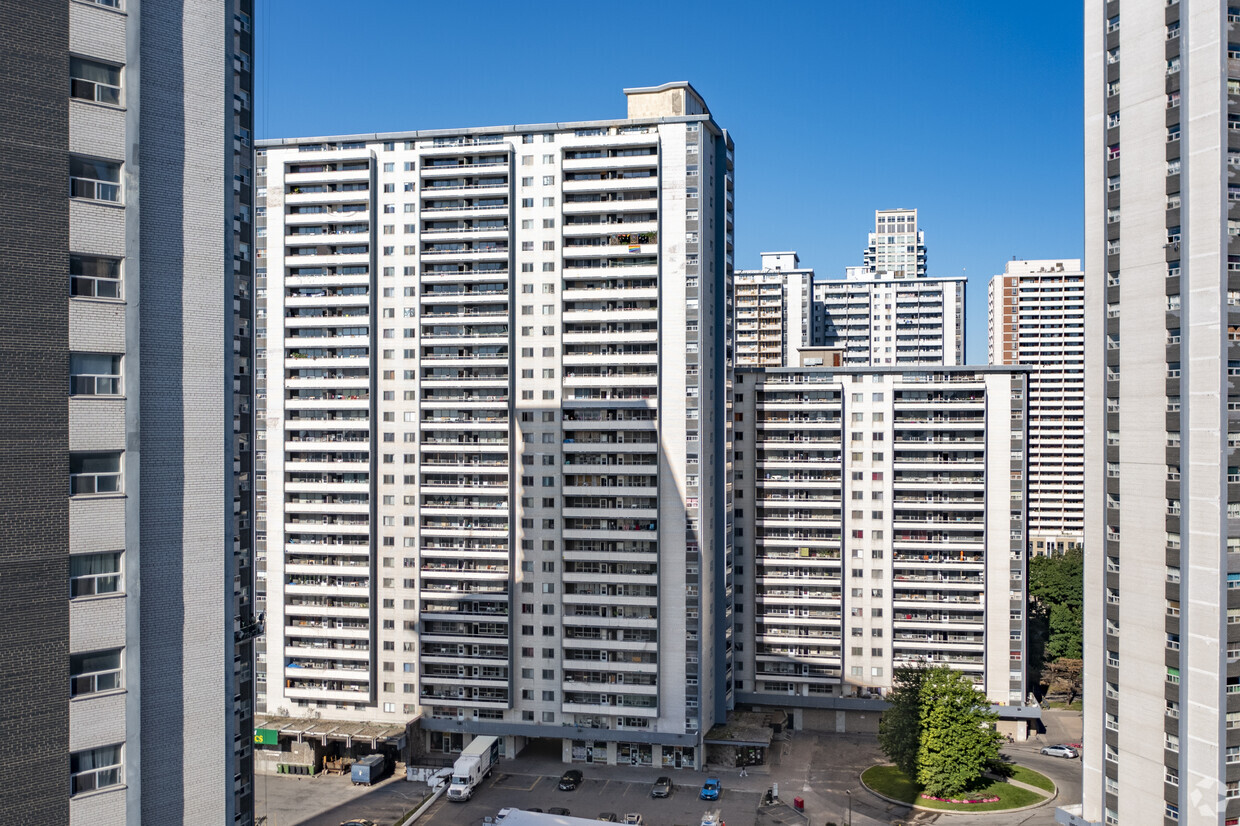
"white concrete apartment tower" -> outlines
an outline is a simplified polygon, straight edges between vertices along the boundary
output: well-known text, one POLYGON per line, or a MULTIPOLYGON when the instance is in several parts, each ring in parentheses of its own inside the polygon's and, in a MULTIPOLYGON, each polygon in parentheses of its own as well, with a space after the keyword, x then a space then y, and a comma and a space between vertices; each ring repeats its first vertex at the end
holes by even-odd
POLYGON ((964 672, 1012 721, 1020 718, 1026 690, 1024 497, 1026 369, 953 367, 919 371, 884 368, 799 368, 738 371, 735 398, 738 421, 736 539, 738 597, 737 634, 747 644, 736 660, 737 699, 748 704, 793 708, 797 723, 850 731, 883 707, 871 699, 890 691, 894 667, 917 665, 947 666, 964 672))
POLYGON ((919 227, 916 209, 876 210, 874 231, 869 232, 862 265, 846 268, 845 277, 814 282, 810 324, 813 345, 842 349, 844 366, 961 365, 965 359, 965 277, 926 278, 926 250, 924 232, 919 227))
POLYGON ((0 121, 6 123, 2 188, 17 202, 0 231, 5 406, 0 433, 3 479, 5 602, 16 634, 4 643, 6 759, 13 765, 24 754, 34 762, 0 791, 0 811, 12 822, 252 824, 250 640, 257 629, 250 607, 249 377, 252 32, 250 0, 165 3, 134 0, 66 0, 0 11, 6 96, 0 97, 0 121))
POLYGON ((478 734, 502 735, 508 756, 539 739, 569 760, 700 766, 702 734, 731 707, 731 409, 732 144, 689 83, 629 90, 627 119, 266 141, 266 573, 268 628, 265 706, 273 727, 294 731, 315 720, 400 727, 420 716, 421 748, 452 753, 478 734))
POLYGON ((798 366, 800 352, 815 340, 812 302, 814 270, 801 267, 796 251, 766 252, 761 254, 761 270, 736 270, 734 281, 735 301, 735 356, 737 368, 798 366))
POLYGON ((990 279, 988 298, 990 364, 1029 365, 1028 517, 1029 552, 1034 555, 1059 553, 1082 544, 1084 524, 1084 352, 1085 344, 1084 277, 1079 260, 1012 260, 1005 265, 1005 272, 990 279))
POLYGON ((1084 7, 1086 362, 1086 561, 1084 790, 1082 811, 1062 815, 1091 823, 1235 823, 1240 813, 1240 565, 1240 484, 1240 394, 1232 377, 1240 372, 1240 259, 1236 239, 1240 185, 1229 181, 1240 162, 1240 10, 1216 0, 1145 3, 1087 0, 1084 7))

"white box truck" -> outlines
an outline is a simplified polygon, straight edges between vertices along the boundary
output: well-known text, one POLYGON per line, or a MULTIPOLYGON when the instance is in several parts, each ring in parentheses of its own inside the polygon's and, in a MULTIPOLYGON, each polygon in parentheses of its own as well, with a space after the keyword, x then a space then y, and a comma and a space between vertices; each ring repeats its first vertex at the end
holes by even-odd
POLYGON ((451 781, 447 794, 448 800, 462 802, 470 799, 475 789, 485 777, 490 775, 499 758, 499 739, 493 736, 478 736, 466 747, 456 761, 452 771, 451 781))

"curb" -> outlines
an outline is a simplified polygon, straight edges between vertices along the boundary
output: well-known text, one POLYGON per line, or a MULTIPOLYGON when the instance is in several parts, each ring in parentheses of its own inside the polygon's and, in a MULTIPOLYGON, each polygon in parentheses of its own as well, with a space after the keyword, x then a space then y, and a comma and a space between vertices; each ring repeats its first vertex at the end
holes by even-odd
POLYGON ((413 813, 406 817, 400 819, 395 822, 394 826, 409 826, 417 821, 425 811, 439 799, 443 795, 449 785, 445 783, 439 786, 413 813))
MULTIPOLYGON (((1044 806, 1054 801, 1058 795, 1058 784, 1055 791, 1040 801, 1021 807, 1004 809, 972 812, 965 810, 944 809, 925 806, 915 803, 911 803, 888 797, 876 791, 867 785, 861 777, 862 772, 857 775, 858 781, 863 789, 878 798, 889 803, 919 811, 930 812, 946 815, 965 815, 970 816, 1002 814, 1026 811, 1044 806)), ((1031 790, 1042 793, 1046 791, 1035 787, 1031 790)), ((894 765, 892 764, 874 764, 878 765, 894 765)))

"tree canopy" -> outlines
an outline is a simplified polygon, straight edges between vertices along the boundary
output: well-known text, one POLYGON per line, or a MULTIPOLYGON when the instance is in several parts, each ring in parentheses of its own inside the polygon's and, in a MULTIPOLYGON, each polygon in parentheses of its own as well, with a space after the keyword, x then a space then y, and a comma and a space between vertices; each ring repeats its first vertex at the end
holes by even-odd
POLYGON ((893 687, 887 696, 890 706, 882 715, 879 722, 878 739, 882 750, 896 767, 908 777, 913 778, 917 776, 917 764, 921 743, 921 689, 926 669, 910 667, 898 667, 893 674, 893 687))
POLYGON ((1028 569, 1028 590, 1031 601, 1029 622, 1031 666, 1040 662, 1048 664, 1060 658, 1078 659, 1082 657, 1083 599, 1083 551, 1076 548, 1056 556, 1040 556, 1030 559, 1028 569))
POLYGON ((950 797, 965 791, 992 764, 998 760, 1002 738, 994 727, 999 715, 991 711, 985 696, 960 672, 945 668, 928 670, 922 682, 920 715, 922 735, 918 761, 917 779, 929 795, 950 797))
POLYGON ((895 670, 893 688, 888 697, 890 704, 879 722, 879 743, 886 756, 908 777, 922 784, 926 793, 936 796, 952 796, 964 791, 997 761, 1002 738, 995 730, 996 715, 990 709, 989 703, 963 673, 947 668, 900 668, 895 670))

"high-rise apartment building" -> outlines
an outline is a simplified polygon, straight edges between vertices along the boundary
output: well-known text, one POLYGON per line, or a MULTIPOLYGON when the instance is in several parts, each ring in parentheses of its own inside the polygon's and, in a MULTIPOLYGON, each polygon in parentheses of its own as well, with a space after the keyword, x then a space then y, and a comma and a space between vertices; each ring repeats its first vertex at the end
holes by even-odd
POLYGON ((307 718, 400 725, 419 715, 428 748, 453 752, 477 734, 501 734, 509 756, 534 739, 550 738, 568 759, 676 766, 700 765, 703 733, 731 707, 731 420, 732 144, 689 83, 629 90, 627 119, 265 142, 265 382, 266 712, 294 727, 307 718))
POLYGON ((1231 179, 1240 159, 1240 113, 1237 11, 1219 0, 1142 3, 1087 0, 1084 9, 1086 347, 1085 714, 1082 810, 1061 812, 1062 823, 1236 823, 1240 814, 1240 606, 1232 594, 1240 594, 1240 454, 1240 393, 1233 384, 1240 369, 1240 287, 1237 202, 1240 186, 1231 179))
POLYGON ((965 362, 965 278, 926 278, 924 232, 918 229, 916 210, 881 210, 876 213, 875 232, 870 233, 863 266, 847 267, 845 279, 820 280, 812 284, 812 306, 808 316, 809 343, 817 347, 840 348, 845 366, 959 365, 965 362))
POLYGON ((799 364, 798 353, 821 337, 813 329, 812 303, 814 270, 801 267, 796 252, 766 252, 761 254, 762 265, 760 270, 737 270, 734 279, 735 307, 735 359, 737 367, 772 367, 795 366, 799 364))
POLYGON ((1084 527, 1084 346, 1084 277, 1079 260, 1014 260, 1006 264, 1004 273, 993 277, 989 285, 989 363, 1029 365, 1028 510, 1028 533, 1031 553, 1036 555, 1057 553, 1081 545, 1084 527))
POLYGON ((919 229, 917 209, 893 209, 889 210, 877 210, 875 214, 875 230, 869 234, 867 246, 863 253, 863 271, 876 279, 889 280, 926 276, 927 259, 924 232, 919 229))
POLYGON ((797 715, 878 710, 846 699, 884 694, 891 688, 893 668, 906 665, 945 665, 964 672, 996 704, 1021 705, 1026 695, 1024 461, 1027 374, 1023 368, 977 367, 911 372, 888 368, 738 370, 736 382, 736 638, 744 642, 734 665, 738 701, 792 708, 797 715))
POLYGON ((5 163, 0 178, 14 205, 3 221, 4 428, 0 428, 6 613, 14 632, 5 638, 4 755, 15 770, 0 796, 6 821, 47 823, 252 823, 250 637, 257 630, 250 607, 249 473, 251 0, 173 4, 72 0, 0 12, 6 95, 0 97, 5 163))

